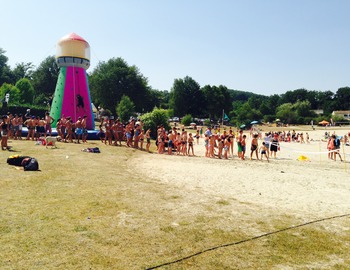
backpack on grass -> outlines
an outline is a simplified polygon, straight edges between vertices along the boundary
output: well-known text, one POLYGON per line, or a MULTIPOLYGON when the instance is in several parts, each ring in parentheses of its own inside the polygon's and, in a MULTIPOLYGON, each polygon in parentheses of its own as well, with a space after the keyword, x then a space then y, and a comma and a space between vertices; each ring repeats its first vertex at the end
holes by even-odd
POLYGON ((39 166, 38 161, 34 158, 27 156, 26 156, 13 155, 8 157, 7 162, 10 165, 18 166, 22 166, 23 167, 25 171, 35 171, 39 170, 39 166))

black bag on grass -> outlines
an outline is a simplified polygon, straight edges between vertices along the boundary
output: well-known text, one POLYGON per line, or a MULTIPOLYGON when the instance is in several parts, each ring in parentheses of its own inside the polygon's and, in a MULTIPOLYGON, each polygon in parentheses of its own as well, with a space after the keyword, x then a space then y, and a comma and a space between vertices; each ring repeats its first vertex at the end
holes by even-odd
POLYGON ((25 171, 35 171, 39 170, 39 166, 38 161, 34 158, 28 156, 24 156, 14 155, 12 156, 11 156, 7 159, 7 163, 10 165, 19 166, 23 166, 25 171))
POLYGON ((10 165, 18 166, 22 166, 22 161, 26 158, 31 158, 28 156, 23 156, 15 155, 11 155, 13 156, 9 156, 7 160, 7 163, 10 165))
POLYGON ((35 171, 39 170, 39 166, 38 161, 34 158, 30 158, 28 159, 24 159, 22 162, 22 166, 24 167, 24 171, 35 171))

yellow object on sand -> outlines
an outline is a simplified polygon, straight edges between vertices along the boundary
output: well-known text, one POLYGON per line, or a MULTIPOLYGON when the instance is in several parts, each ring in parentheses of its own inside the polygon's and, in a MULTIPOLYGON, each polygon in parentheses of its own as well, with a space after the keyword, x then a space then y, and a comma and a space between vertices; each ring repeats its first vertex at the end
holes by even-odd
POLYGON ((297 160, 302 161, 309 161, 311 160, 307 157, 302 155, 300 155, 297 160))

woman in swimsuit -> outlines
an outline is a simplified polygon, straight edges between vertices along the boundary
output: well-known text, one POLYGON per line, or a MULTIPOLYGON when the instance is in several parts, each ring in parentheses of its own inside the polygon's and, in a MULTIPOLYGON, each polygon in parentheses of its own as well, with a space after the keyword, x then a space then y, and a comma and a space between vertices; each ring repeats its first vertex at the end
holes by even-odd
POLYGON ((6 150, 8 149, 8 145, 7 144, 8 140, 9 124, 7 122, 7 116, 5 115, 3 116, 2 117, 2 122, 0 123, 1 131, 1 144, 2 150, 6 150))
POLYGON ((251 144, 251 149, 250 160, 252 160, 253 153, 255 152, 256 154, 257 160, 259 160, 258 153, 258 134, 254 134, 253 137, 251 144))
POLYGON ((191 151, 193 156, 194 156, 194 152, 193 143, 194 139, 191 132, 190 134, 189 132, 188 143, 188 150, 187 154, 189 155, 190 153, 190 149, 191 151))

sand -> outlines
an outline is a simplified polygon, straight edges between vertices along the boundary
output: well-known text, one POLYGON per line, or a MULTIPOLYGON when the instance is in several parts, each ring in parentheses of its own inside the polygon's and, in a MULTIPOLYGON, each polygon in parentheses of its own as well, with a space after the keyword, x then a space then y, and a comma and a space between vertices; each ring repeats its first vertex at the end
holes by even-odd
MULTIPOLYGON (((271 212, 286 213, 308 220, 322 218, 337 215, 350 214, 350 146, 341 146, 341 153, 345 162, 329 160, 327 156, 326 142, 322 141, 325 131, 334 132, 338 135, 343 135, 349 132, 350 128, 317 128, 313 130, 309 127, 303 131, 308 132, 312 141, 308 144, 292 143, 281 143, 281 150, 277 154, 276 159, 271 158, 269 163, 265 160, 249 160, 250 150, 246 155, 247 159, 243 161, 238 159, 235 144, 234 157, 227 160, 223 160, 216 158, 206 158, 203 138, 194 148, 196 156, 192 157, 161 154, 149 154, 145 160, 144 155, 134 162, 134 166, 156 181, 167 186, 181 190, 182 193, 204 201, 208 198, 215 198, 223 200, 234 200, 261 209, 267 209, 271 212), (297 158, 301 155, 307 156, 311 161, 298 161, 297 158)), ((249 132, 245 132, 247 136, 247 148, 250 149, 250 137, 249 132)), ((296 126, 297 132, 302 132, 296 126)), ((259 140, 259 146, 263 142, 259 140)))

